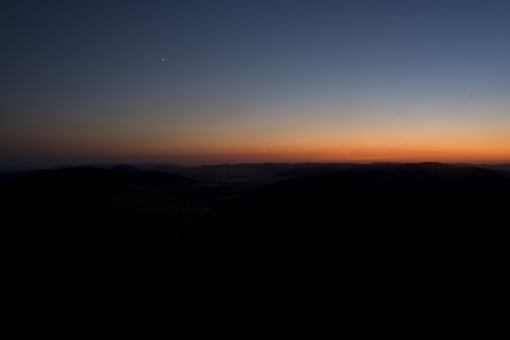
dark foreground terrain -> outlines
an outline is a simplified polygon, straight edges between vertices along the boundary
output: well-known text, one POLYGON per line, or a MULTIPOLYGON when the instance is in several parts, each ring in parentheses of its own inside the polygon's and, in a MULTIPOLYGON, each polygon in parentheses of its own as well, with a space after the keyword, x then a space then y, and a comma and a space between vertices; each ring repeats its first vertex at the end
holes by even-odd
POLYGON ((50 306, 77 318, 101 315, 121 316, 130 322, 153 322, 152 327, 171 327, 175 315, 185 316, 197 326, 212 319, 218 328, 230 329, 241 321, 259 329, 275 324, 286 333, 299 333, 306 328, 316 332, 328 330, 341 334, 430 334, 487 332, 504 319, 504 314, 499 314, 507 268, 510 179, 505 170, 427 163, 417 164, 296 164, 268 164, 187 168, 176 166, 153 166, 101 168, 83 167, 41 171, 0 181, 1 205, 0 272, 6 309, 22 318, 32 313, 46 318, 50 306))

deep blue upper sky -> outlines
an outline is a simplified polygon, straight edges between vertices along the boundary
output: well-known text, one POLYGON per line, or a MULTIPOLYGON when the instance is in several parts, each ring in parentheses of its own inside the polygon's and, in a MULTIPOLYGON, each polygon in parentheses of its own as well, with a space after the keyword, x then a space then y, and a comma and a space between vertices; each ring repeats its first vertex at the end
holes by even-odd
MULTIPOLYGON (((62 162, 162 160, 200 163, 251 160, 238 157, 241 152, 257 156, 254 160, 276 160, 283 155, 297 154, 281 160, 323 160, 336 158, 330 153, 338 150, 337 160, 347 159, 342 150, 369 150, 365 159, 382 159, 377 154, 386 146, 388 155, 406 143, 424 144, 418 152, 437 152, 442 144, 454 143, 449 154, 454 158, 470 158, 466 152, 455 157, 459 143, 479 139, 477 153, 510 142, 501 130, 510 127, 510 1, 108 1, 18 1, 2 1, 0 10, 0 164, 56 164, 62 162), (490 144, 485 136, 493 136, 490 144)), ((496 152, 501 161, 510 160, 510 143, 505 150, 496 152)))

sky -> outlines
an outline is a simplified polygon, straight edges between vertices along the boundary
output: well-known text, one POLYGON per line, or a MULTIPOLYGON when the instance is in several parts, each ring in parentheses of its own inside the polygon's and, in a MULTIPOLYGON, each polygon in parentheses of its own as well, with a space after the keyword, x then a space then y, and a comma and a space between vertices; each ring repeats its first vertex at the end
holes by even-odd
POLYGON ((221 1, 129 1, 89 0, 55 1, 2 0, 0 7, 0 165, 54 166, 59 164, 168 162, 189 165, 258 162, 361 162, 387 161, 412 162, 426 161, 488 163, 510 163, 510 1, 471 0, 411 1, 301 1, 221 1))

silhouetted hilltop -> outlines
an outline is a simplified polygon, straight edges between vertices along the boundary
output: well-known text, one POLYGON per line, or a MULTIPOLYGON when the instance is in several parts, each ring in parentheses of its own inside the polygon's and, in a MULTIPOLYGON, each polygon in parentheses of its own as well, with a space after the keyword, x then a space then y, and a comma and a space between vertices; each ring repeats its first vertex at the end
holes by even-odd
POLYGON ((130 178, 129 183, 138 185, 147 186, 163 187, 181 185, 187 185, 192 184, 197 182, 196 180, 167 172, 161 171, 142 171, 135 167, 131 166, 122 165, 118 165, 110 169, 112 170, 137 176, 130 178))
POLYGON ((158 166, 151 169, 157 171, 162 171, 192 178, 199 181, 218 184, 220 185, 239 186, 245 188, 254 187, 258 187, 284 179, 287 177, 275 177, 274 173, 296 167, 296 164, 284 163, 264 163, 256 164, 246 163, 248 164, 237 164, 233 165, 227 164, 199 166, 194 167, 174 166, 158 166))
POLYGON ((510 181, 506 178, 491 171, 474 167, 458 167, 437 163, 420 163, 416 164, 386 165, 358 165, 349 167, 343 170, 301 177, 273 184, 258 190, 242 199, 243 202, 255 202, 259 205, 281 209, 299 209, 307 206, 317 208, 324 206, 325 210, 334 208, 351 207, 361 209, 365 207, 377 208, 382 207, 389 208, 395 213, 394 209, 398 207, 417 209, 416 204, 431 204, 438 207, 444 202, 456 205, 463 203, 472 205, 476 203, 485 205, 489 202, 498 202, 508 197, 510 190, 510 181), (392 208, 387 206, 399 203, 392 208))
POLYGON ((44 171, 42 172, 8 180, 2 183, 6 187, 22 191, 45 194, 53 194, 62 192, 87 191, 95 190, 101 188, 124 184, 129 181, 130 176, 124 173, 108 170, 90 167, 78 167, 74 168, 67 168, 44 171))
POLYGON ((189 203, 200 197, 202 189, 194 186, 195 180, 176 175, 152 171, 133 174, 112 170, 87 167, 48 170, 41 173, 14 178, 0 180, 0 207, 7 221, 15 221, 15 224, 4 224, 0 230, 3 237, 3 242, 12 247, 25 250, 36 247, 34 242, 58 238, 84 230, 89 230, 98 225, 109 225, 109 219, 116 219, 121 225, 128 223, 149 211, 164 211, 168 213, 187 213, 196 208, 189 203))
MULTIPOLYGON (((259 246, 274 249, 288 265, 288 276, 296 278, 294 290, 313 291, 316 301, 332 301, 332 305, 346 303, 351 292, 357 292, 350 305, 353 310, 364 304, 370 305, 380 318, 388 312, 388 305, 416 312, 450 301, 456 306, 462 306, 466 294, 486 286, 487 282, 498 282, 507 247, 508 232, 506 224, 510 202, 510 180, 491 171, 474 167, 463 168, 437 163, 360 165, 339 171, 290 179, 257 189, 233 201, 229 208, 233 216, 228 231, 259 246)), ((471 301, 476 305, 483 297, 475 292, 471 301)), ((439 316, 444 311, 434 310, 439 316)))
POLYGON ((510 164, 478 164, 477 167, 479 167, 491 170, 500 170, 510 172, 510 164))
POLYGON ((159 166, 152 168, 152 170, 166 172, 192 178, 203 182, 214 183, 222 185, 235 186, 246 189, 249 188, 259 187, 287 179, 317 173, 324 173, 337 170, 352 165, 348 163, 329 164, 315 163, 247 163, 245 164, 229 164, 211 165, 190 167, 180 166, 159 166))
POLYGON ((315 164, 315 166, 299 167, 292 168, 287 170, 277 172, 272 176, 279 177, 283 177, 292 178, 305 176, 312 175, 318 175, 341 170, 350 167, 357 165, 353 163, 343 163, 341 164, 328 164, 324 165, 320 164, 315 164))
POLYGON ((137 172, 132 167, 120 166, 112 170, 89 167, 64 168, 44 171, 20 177, 1 180, 0 185, 6 192, 18 195, 22 194, 35 195, 50 195, 68 192, 88 192, 126 185, 159 186, 163 187, 172 186, 189 185, 197 181, 185 177, 161 172, 137 172))
POLYGON ((113 167, 112 166, 111 170, 131 174, 137 174, 143 172, 137 168, 132 166, 122 165, 117 165, 113 167))
POLYGON ((156 165, 152 166, 145 166, 144 169, 146 171, 157 171, 161 172, 174 173, 186 168, 186 167, 175 165, 156 165))
POLYGON ((436 233, 442 230, 457 234, 460 238, 473 237, 474 230, 478 230, 480 238, 469 241, 478 242, 489 235, 480 236, 490 230, 502 233, 506 231, 500 227, 502 220, 507 220, 506 212, 510 203, 510 180, 488 170, 473 167, 465 168, 436 163, 394 165, 360 165, 340 171, 302 177, 279 182, 253 191, 233 202, 230 209, 237 216, 253 216, 240 233, 261 236, 270 233, 274 238, 298 245, 302 242, 322 243, 326 248, 347 237, 361 238, 370 243, 379 241, 394 246, 396 241, 400 246, 426 242, 431 247, 436 233))
POLYGON ((12 166, 7 167, 3 166, 1 167, 0 168, 0 179, 6 178, 17 177, 32 173, 32 172, 37 171, 37 169, 33 167, 12 166))
POLYGON ((148 171, 146 172, 142 172, 136 175, 133 179, 133 183, 140 185, 149 186, 160 186, 164 187, 169 186, 190 185, 197 182, 196 180, 173 174, 169 173, 162 172, 156 171, 148 171))
POLYGON ((504 177, 510 178, 510 171, 498 170, 491 170, 494 172, 504 177))

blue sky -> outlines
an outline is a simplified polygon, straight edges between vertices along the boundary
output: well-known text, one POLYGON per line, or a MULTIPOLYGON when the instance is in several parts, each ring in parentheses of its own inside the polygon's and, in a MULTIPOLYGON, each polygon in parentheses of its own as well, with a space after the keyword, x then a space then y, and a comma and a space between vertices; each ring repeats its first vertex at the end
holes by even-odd
POLYGON ((56 165, 61 163, 166 161, 190 164, 261 161, 377 161, 381 160, 510 161, 510 63, 510 3, 505 1, 293 1, 4 1, 0 6, 0 165, 56 165))

